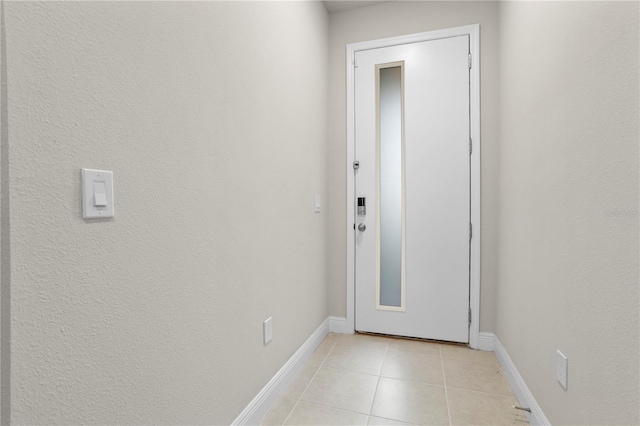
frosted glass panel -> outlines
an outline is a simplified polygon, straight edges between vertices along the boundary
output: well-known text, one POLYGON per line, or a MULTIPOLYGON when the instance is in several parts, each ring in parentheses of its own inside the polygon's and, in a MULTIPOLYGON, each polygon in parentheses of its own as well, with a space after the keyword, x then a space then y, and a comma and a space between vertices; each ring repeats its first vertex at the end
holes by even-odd
POLYGON ((402 224, 403 204, 403 188, 402 109, 402 70, 400 66, 379 69, 379 192, 379 268, 379 306, 402 307, 402 288, 403 228, 402 224))

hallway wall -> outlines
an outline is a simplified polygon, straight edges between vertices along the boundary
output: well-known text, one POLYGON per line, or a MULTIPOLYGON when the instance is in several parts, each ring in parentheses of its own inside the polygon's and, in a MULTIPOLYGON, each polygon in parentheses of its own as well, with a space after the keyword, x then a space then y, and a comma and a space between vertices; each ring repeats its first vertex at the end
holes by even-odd
POLYGON ((330 14, 329 129, 329 186, 332 190, 330 194, 329 245, 332 249, 328 256, 329 309, 332 315, 340 317, 346 316, 346 212, 346 95, 345 46, 351 43, 472 24, 480 24, 481 56, 481 111, 482 213, 481 306, 480 331, 494 331, 495 295, 497 275, 497 218, 495 214, 498 192, 498 80, 498 2, 477 2, 399 1, 337 13, 330 14))
MULTIPOLYGON (((482 260, 481 331, 495 331, 552 423, 639 423, 639 179, 639 11, 637 2, 396 2, 328 15, 320 2, 213 2, 6 2, 0 68, 8 84, 1 98, 0 205, 2 297, 2 383, 11 378, 11 420, 15 423, 120 423, 229 424, 328 315, 346 315, 346 201, 345 44, 475 23, 481 23, 482 78, 482 260), (114 220, 83 221, 80 214, 80 167, 114 169, 116 212, 114 220), (569 356, 569 391, 563 391, 555 381, 555 349, 569 356), (262 346, 262 320, 273 315, 274 341, 262 346), (323 213, 313 213, 313 194, 323 195, 323 213), (7 305, 11 310, 11 341, 7 333, 7 305)), ((6 419, 9 407, 5 398, 0 406, 6 419)))
POLYGON ((496 332, 551 424, 639 424, 639 244, 639 2, 501 2, 500 13, 501 124, 500 128, 499 259, 496 332), (556 349, 568 356, 568 391, 564 391, 556 381, 556 349))
POLYGON ((10 217, 1 218, 11 228, 11 240, 1 242, 11 250, 11 354, 11 389, 11 420, 16 424, 229 424, 328 315, 326 281, 326 213, 313 213, 314 193, 327 197, 326 117, 328 17, 321 2, 5 2, 8 99, 1 107, 8 116, 8 177, 10 184, 10 217), (80 198, 81 167, 114 170, 115 219, 83 221, 80 198), (262 321, 273 316, 274 339, 267 347, 262 345, 262 321))

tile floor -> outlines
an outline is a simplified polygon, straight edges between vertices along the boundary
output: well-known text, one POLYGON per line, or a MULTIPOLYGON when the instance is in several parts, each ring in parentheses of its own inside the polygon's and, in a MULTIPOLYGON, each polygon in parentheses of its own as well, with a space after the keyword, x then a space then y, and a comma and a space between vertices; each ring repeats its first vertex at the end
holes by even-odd
POLYGON ((357 334, 353 335, 329 334, 306 365, 263 420, 263 425, 427 425, 529 425, 524 413, 511 408, 518 403, 493 353, 473 350, 459 346, 357 334))

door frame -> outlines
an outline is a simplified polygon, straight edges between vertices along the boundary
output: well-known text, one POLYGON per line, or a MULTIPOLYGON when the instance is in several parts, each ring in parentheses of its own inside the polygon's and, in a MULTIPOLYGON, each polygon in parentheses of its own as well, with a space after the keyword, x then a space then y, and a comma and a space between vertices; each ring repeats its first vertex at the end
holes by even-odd
POLYGON ((470 84, 470 114, 471 156, 470 163, 471 191, 470 208, 471 212, 472 237, 470 245, 470 294, 471 324, 469 328, 469 347, 479 349, 480 287, 480 252, 481 242, 480 199, 481 195, 480 178, 480 51, 480 28, 479 24, 451 28, 350 44, 346 45, 347 109, 347 223, 347 306, 346 333, 353 334, 355 330, 355 228, 355 175, 353 166, 355 159, 355 76, 354 69, 356 52, 365 50, 467 35, 469 36, 471 59, 470 84))

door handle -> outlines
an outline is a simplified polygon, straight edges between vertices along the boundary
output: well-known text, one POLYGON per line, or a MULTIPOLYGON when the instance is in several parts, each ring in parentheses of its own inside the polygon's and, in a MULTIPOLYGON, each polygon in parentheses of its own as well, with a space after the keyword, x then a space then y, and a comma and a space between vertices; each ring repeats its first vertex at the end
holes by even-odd
POLYGON ((358 230, 362 232, 364 232, 366 229, 366 224, 364 223, 359 223, 358 226, 358 230))

